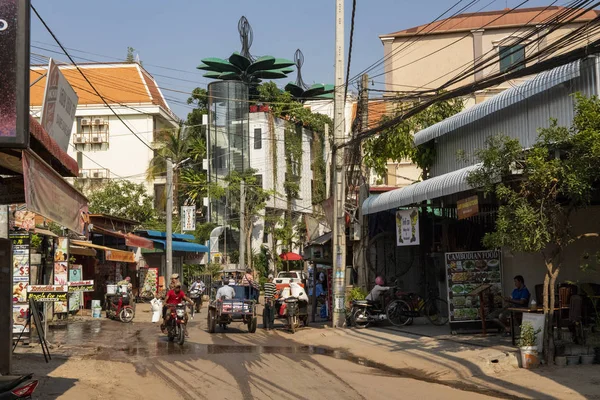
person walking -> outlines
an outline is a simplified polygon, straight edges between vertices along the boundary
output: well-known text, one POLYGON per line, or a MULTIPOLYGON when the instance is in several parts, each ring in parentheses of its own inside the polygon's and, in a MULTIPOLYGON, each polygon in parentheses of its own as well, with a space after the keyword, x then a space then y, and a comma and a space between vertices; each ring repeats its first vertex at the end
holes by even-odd
POLYGON ((277 292, 276 285, 273 281, 274 277, 271 273, 270 275, 269 273, 268 280, 264 285, 264 302, 265 312, 263 316, 263 325, 266 330, 274 329, 275 307, 275 297, 277 292))
POLYGON ((254 279, 252 274, 252 270, 248 267, 245 274, 242 279, 242 286, 244 286, 245 294, 245 298, 248 299, 253 299, 254 297, 254 292, 253 288, 254 284, 254 279))

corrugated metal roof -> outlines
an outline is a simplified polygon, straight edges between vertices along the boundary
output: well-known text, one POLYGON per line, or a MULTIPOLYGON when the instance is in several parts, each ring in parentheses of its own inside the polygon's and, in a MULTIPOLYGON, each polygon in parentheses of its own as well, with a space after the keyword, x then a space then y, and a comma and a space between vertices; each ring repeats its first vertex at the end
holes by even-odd
POLYGON ((371 196, 364 201, 362 205, 362 211, 363 215, 371 214, 396 208, 420 203, 424 201, 449 195, 471 189, 467 182, 467 178, 470 172, 479 168, 481 164, 477 164, 465 168, 442 175, 402 188, 398 189, 379 195, 371 196))
POLYGON ((440 122, 418 132, 414 136, 414 141, 415 145, 420 145, 429 141, 437 138, 489 115, 526 99, 549 89, 564 82, 571 80, 580 76, 580 59, 573 62, 539 74, 534 78, 501 93, 489 99, 440 122))

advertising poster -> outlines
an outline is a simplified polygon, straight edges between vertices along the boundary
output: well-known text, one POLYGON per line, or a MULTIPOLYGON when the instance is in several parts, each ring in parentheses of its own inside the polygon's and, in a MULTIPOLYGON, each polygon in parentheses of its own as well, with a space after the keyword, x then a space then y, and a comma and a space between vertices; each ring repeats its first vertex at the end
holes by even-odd
POLYGON ((75 293, 71 293, 69 296, 68 305, 69 303, 69 311, 71 312, 75 312, 80 310, 82 302, 82 298, 83 294, 81 292, 77 292, 75 293))
POLYGON ((27 320, 29 309, 29 304, 22 304, 18 305, 13 305, 13 333, 22 333, 20 332, 28 333, 30 330, 29 326, 25 327, 27 320))
POLYGON ((57 240, 57 242, 55 252, 54 261, 57 262, 67 261, 68 249, 68 239, 63 237, 62 237, 57 240))
POLYGON ((158 278, 158 268, 148 268, 144 281, 143 287, 141 291, 141 296, 145 298, 150 298, 154 297, 157 292, 158 278))
POLYGON ((66 262, 55 262, 54 265, 54 285, 66 285, 68 282, 68 263, 66 262))
POLYGON ((82 279, 82 265, 78 264, 71 264, 69 268, 69 282, 74 282, 81 281, 82 279))
POLYGON ((182 227, 182 231, 194 231, 196 228, 196 206, 182 206, 181 209, 182 220, 181 221, 182 227))
POLYGON ((411 246, 420 244, 419 219, 419 213, 417 208, 406 210, 397 210, 396 217, 397 246, 411 246))
POLYGON ((22 333, 20 332, 28 333, 30 329, 29 326, 25 327, 27 320, 29 309, 29 304, 22 304, 16 305, 16 303, 13 307, 13 333, 22 333))
POLYGON ((69 293, 84 292, 93 292, 94 290, 94 281, 92 280, 88 280, 86 281, 77 281, 73 282, 73 281, 69 282, 68 287, 68 289, 69 293))
POLYGON ((12 234, 11 237, 13 248, 13 258, 12 262, 13 270, 13 282, 20 282, 29 283, 30 266, 29 253, 29 233, 20 235, 18 234, 12 234))
POLYGON ((9 225, 11 229, 31 230, 35 228, 35 213, 28 211, 25 204, 20 204, 16 205, 9 205, 9 225))
POLYGON ((27 300, 27 292, 28 282, 13 282, 13 302, 17 303, 26 302, 27 300))
MULTIPOLYGON (((448 297, 450 322, 464 322, 481 320, 480 311, 479 297, 468 296, 468 294, 484 283, 493 285, 490 290, 493 297, 493 308, 502 308, 501 252, 496 250, 488 251, 445 253, 445 259, 448 287, 448 297)), ((486 307, 485 314, 489 315, 491 309, 486 307)))
POLYGON ((66 307, 68 287, 65 285, 30 285, 29 298, 37 302, 55 302, 55 312, 66 312, 66 307), (57 308, 61 310, 62 311, 57 311, 57 308), (59 307, 56 307, 58 303, 59 307))

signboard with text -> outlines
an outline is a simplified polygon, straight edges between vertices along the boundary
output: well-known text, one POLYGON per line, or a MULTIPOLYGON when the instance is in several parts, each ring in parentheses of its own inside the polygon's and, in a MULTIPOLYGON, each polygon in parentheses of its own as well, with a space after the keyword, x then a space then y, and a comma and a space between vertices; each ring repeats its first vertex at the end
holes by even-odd
POLYGON ((402 210, 397 211, 396 216, 397 246, 405 246, 420 245, 419 219, 419 209, 413 208, 414 209, 402 210))
POLYGON ((29 143, 29 83, 30 43, 29 39, 30 25, 30 0, 1 0, 0 5, 0 63, 0 122, 0 147, 19 148, 26 148, 29 143))
POLYGON ((459 220, 464 219, 475 216, 479 213, 478 196, 476 195, 457 201, 457 212, 459 220))
POLYGON ((69 293, 82 292, 93 292, 94 290, 94 281, 92 280, 85 280, 87 281, 83 281, 69 282, 68 287, 68 289, 69 293))
POLYGON ((68 285, 30 285, 28 289, 28 298, 38 302, 67 302, 68 285))
POLYGON ((181 206, 181 213, 182 217, 181 221, 182 225, 182 231, 195 231, 196 227, 196 206, 181 206))
POLYGON ((57 143, 62 150, 67 151, 70 141, 72 128, 78 101, 78 96, 64 76, 52 58, 50 60, 46 80, 46 85, 40 123, 46 131, 57 143))

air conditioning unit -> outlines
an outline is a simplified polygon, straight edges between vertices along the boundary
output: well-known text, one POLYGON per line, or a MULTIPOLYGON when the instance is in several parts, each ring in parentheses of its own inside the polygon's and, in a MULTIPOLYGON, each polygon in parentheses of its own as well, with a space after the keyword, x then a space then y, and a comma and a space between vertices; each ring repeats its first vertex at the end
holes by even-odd
POLYGON ((83 136, 81 135, 77 135, 76 137, 75 135, 74 141, 75 143, 79 143, 80 144, 85 143, 85 140, 83 136))
POLYGON ((97 143, 101 143, 102 141, 102 140, 101 136, 97 135, 93 135, 92 138, 92 142, 97 143))
POLYGON ((93 178, 99 179, 97 178, 103 178, 104 176, 103 172, 99 171, 95 171, 97 172, 93 172, 93 178))
POLYGON ((104 120, 101 118, 98 118, 94 119, 94 125, 104 125, 104 120))
POLYGON ((88 171, 86 170, 80 170, 79 174, 79 178, 88 178, 88 171))
POLYGON ((90 120, 85 118, 81 120, 81 124, 82 126, 85 125, 90 125, 90 120))

